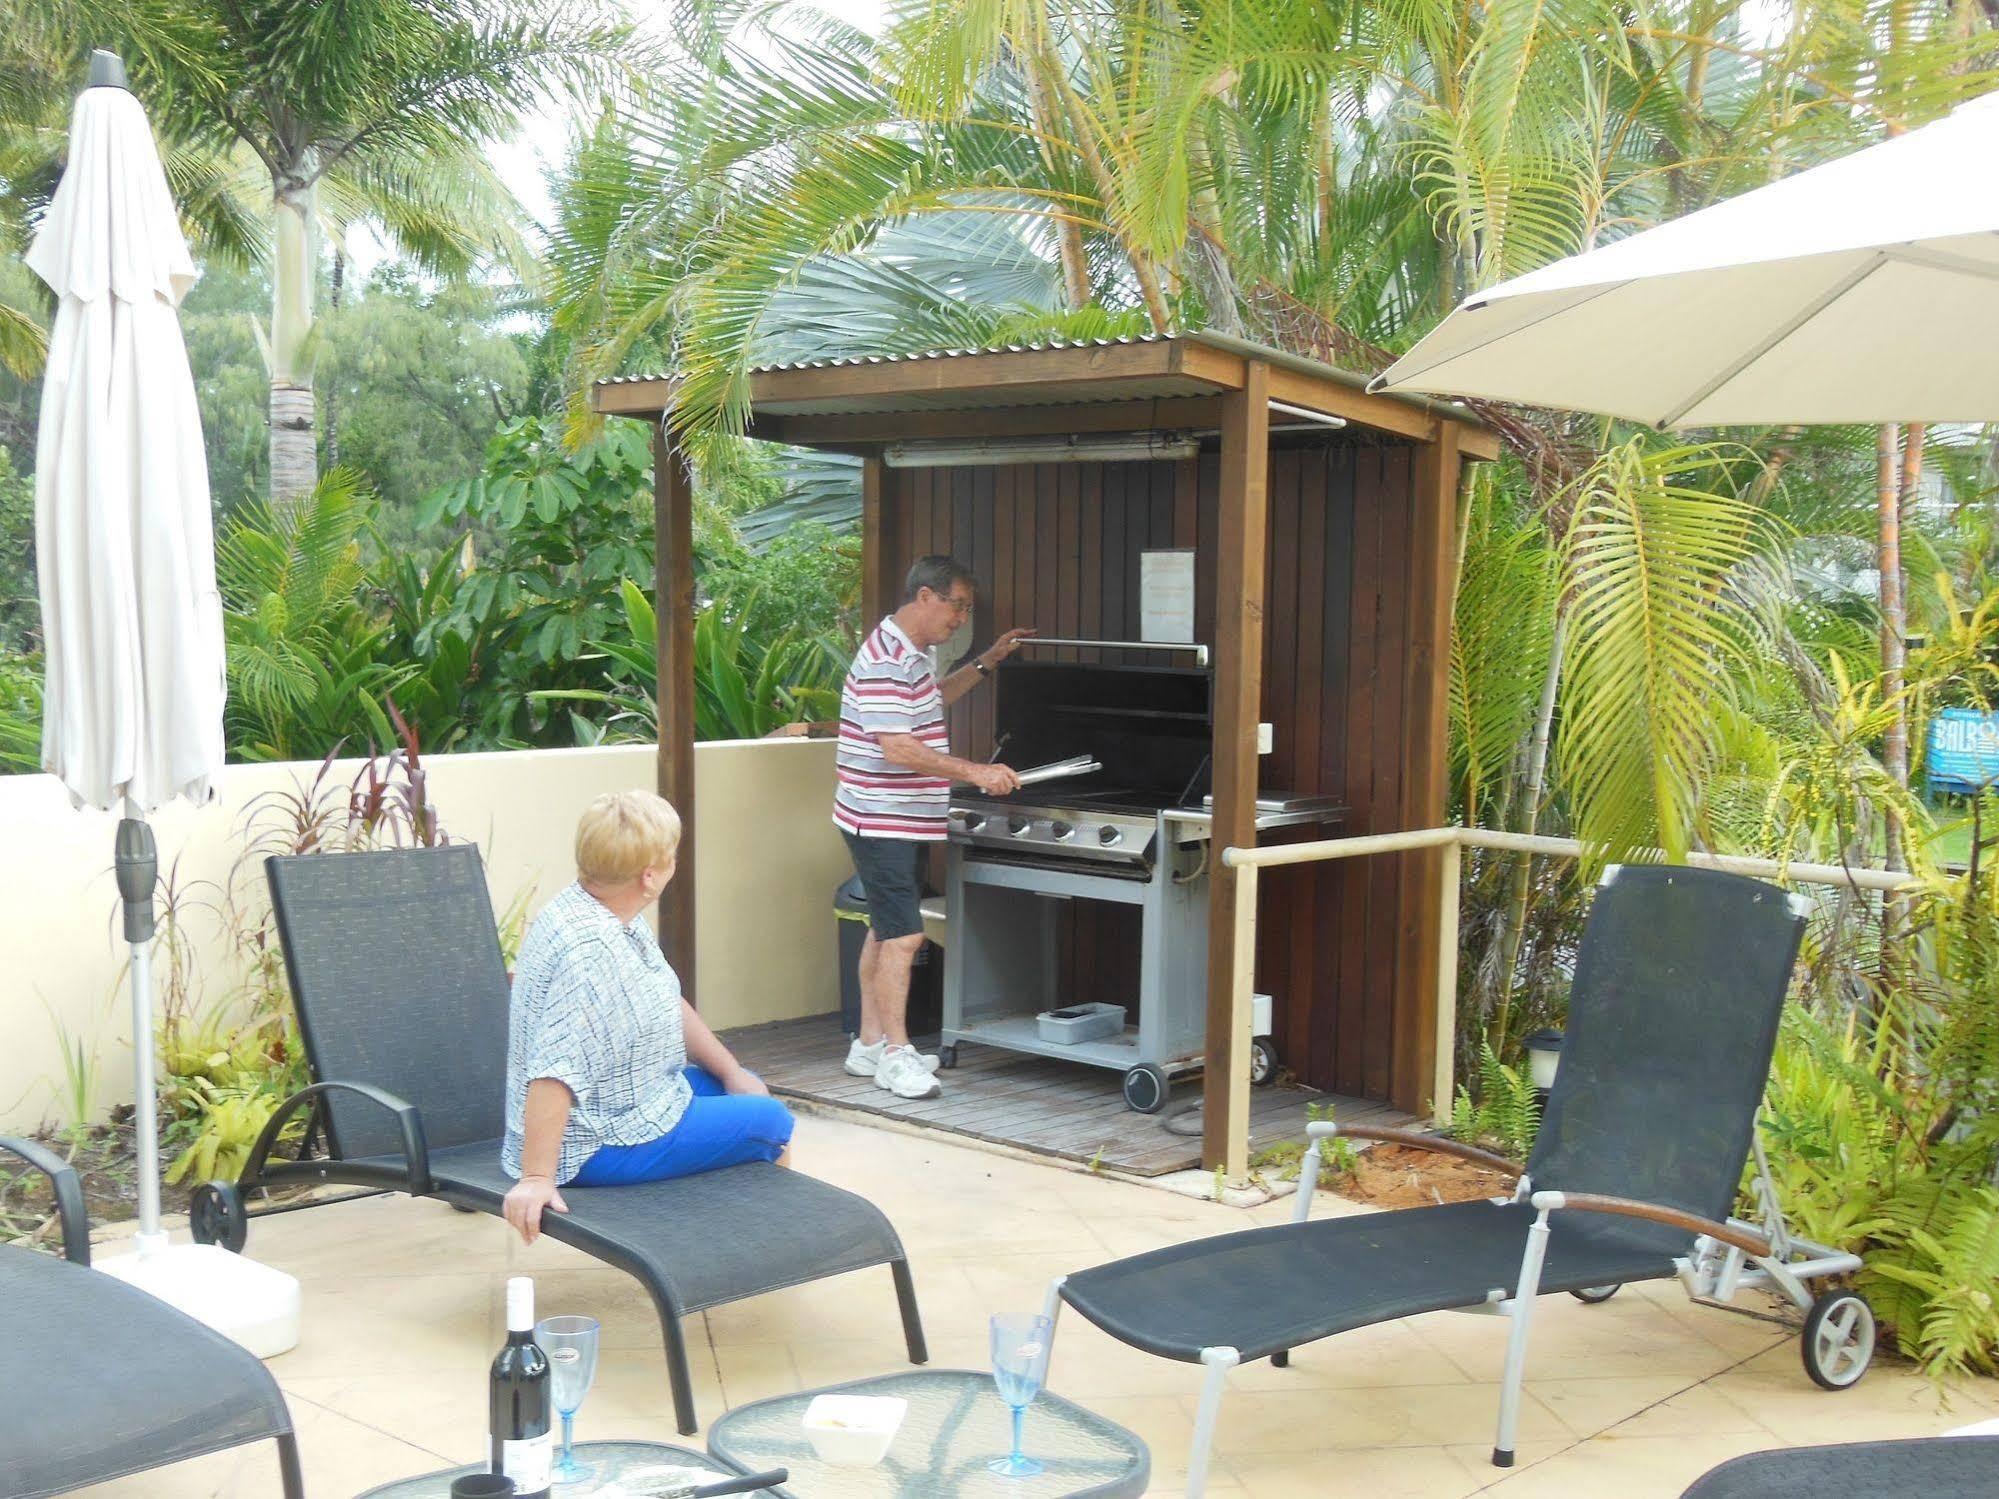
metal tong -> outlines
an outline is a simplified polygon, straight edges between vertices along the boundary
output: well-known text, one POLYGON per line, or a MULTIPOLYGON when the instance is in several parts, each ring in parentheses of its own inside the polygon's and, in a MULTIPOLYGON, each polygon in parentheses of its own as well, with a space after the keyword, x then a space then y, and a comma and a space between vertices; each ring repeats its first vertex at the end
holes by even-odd
POLYGON ((1103 768, 1101 762, 1086 753, 1061 761, 1053 762, 1018 773, 1018 781, 1024 786, 1098 772, 1103 768))

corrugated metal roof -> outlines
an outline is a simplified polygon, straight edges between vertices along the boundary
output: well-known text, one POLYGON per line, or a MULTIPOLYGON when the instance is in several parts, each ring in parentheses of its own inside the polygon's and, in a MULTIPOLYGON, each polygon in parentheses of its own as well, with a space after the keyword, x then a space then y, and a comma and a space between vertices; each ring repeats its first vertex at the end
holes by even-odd
MULTIPOLYGON (((1248 358, 1255 358, 1327 378, 1365 393, 1367 377, 1315 359, 1227 335, 1196 331, 1164 334, 1152 333, 1111 338, 1075 339, 1057 337, 998 345, 956 347, 899 353, 781 362, 752 367, 749 376, 879 365, 909 364, 993 353, 1020 353, 1180 342, 1201 345, 1248 358)), ((1388 392, 1381 397, 1479 427, 1486 425, 1460 402, 1388 392)), ((673 378, 669 372, 608 377, 596 382, 599 386, 625 385, 673 378)), ((913 407, 904 409, 937 409, 933 407, 913 407)))
MULTIPOLYGON (((1174 334, 1148 334, 1083 340, 1054 338, 1032 342, 946 348, 910 352, 781 362, 755 366, 747 372, 752 376, 788 372, 916 362, 1004 352, 1035 352, 1073 348, 1096 348, 1181 341, 1198 341, 1197 336, 1174 334)), ((673 378, 669 372, 642 373, 600 378, 598 385, 617 385, 673 378)))

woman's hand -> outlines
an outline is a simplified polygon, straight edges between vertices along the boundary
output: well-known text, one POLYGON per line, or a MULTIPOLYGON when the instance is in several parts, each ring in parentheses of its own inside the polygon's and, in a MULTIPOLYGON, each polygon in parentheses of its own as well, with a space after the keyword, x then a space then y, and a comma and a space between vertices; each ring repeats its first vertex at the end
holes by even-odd
POLYGON ((503 1201, 503 1216, 519 1233, 525 1243, 530 1245, 540 1236, 542 1214, 547 1207, 566 1214, 567 1206, 554 1180, 546 1176, 524 1176, 507 1193, 503 1201))
POLYGON ((768 1087, 759 1076, 739 1066, 723 1080, 727 1094, 739 1096, 770 1096, 768 1087))

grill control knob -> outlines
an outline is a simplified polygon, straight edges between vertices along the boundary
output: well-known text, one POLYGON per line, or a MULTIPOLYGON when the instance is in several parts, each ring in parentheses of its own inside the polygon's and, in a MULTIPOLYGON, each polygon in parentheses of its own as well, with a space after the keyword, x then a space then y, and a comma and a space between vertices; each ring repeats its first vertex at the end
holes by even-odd
POLYGON ((1011 835, 1017 837, 1023 837, 1030 831, 1031 825, 1030 819, 1023 815, 1015 814, 1008 817, 1008 830, 1011 835))
POLYGON ((1058 820, 1053 822, 1050 830, 1054 838, 1059 841, 1065 841, 1072 837, 1075 830, 1072 825, 1067 822, 1058 820))
POLYGON ((1097 833, 1098 841, 1106 847, 1113 846, 1121 842, 1123 837, 1122 830, 1114 825, 1106 825, 1099 828, 1097 833))
POLYGON ((980 829, 986 821, 985 815, 974 812, 966 812, 961 815, 961 824, 965 831, 974 832, 980 829))

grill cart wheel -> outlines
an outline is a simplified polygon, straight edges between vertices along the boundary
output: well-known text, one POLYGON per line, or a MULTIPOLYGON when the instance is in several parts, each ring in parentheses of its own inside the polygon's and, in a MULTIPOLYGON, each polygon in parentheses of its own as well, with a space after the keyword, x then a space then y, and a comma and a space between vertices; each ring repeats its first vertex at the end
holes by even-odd
POLYGON ((940 1068, 944 1070, 956 1069, 959 1061, 958 1046, 955 1042, 940 1046, 938 1055, 940 1068))
POLYGON ((1164 1069, 1153 1063, 1141 1063, 1124 1073, 1122 1087, 1124 1101, 1129 1109, 1144 1114, 1155 1114, 1162 1108, 1168 1096, 1168 1079, 1164 1069))
POLYGON ((1590 1305, 1600 1304, 1609 1300, 1621 1289, 1621 1283, 1608 1284, 1610 1285, 1590 1287, 1575 1290, 1570 1292, 1577 1300, 1590 1305))
POLYGON ((1857 1383, 1867 1370, 1876 1344, 1876 1321, 1870 1306, 1857 1292, 1832 1289, 1819 1295, 1807 1315, 1800 1342, 1804 1368, 1813 1381, 1827 1390, 1847 1389, 1857 1383))
POLYGON ((222 1181, 208 1181, 195 1188, 190 1198, 190 1229, 195 1243, 219 1246, 233 1253, 241 1253, 247 1240, 247 1218, 240 1192, 234 1183, 222 1181))
POLYGON ((1257 1037, 1252 1040, 1250 1059, 1250 1081, 1252 1086, 1263 1087, 1271 1085, 1276 1079, 1279 1068, 1279 1059, 1275 1046, 1268 1038, 1257 1037))

